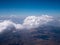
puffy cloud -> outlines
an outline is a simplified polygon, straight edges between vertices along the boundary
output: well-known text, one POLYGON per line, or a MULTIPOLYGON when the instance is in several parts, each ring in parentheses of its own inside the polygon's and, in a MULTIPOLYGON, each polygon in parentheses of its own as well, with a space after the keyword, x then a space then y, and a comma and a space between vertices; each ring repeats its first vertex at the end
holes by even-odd
POLYGON ((8 30, 12 30, 10 29, 15 28, 17 30, 25 29, 36 28, 40 26, 48 23, 49 22, 53 21, 54 19, 52 16, 44 15, 40 16, 29 16, 25 18, 22 24, 16 24, 15 22, 8 20, 0 21, 0 32, 1 32, 8 29, 8 30))
POLYGON ((18 29, 22 29, 22 25, 21 24, 17 24, 13 22, 8 20, 4 20, 3 22, 0 22, 0 32, 4 31, 5 30, 11 30, 13 28, 18 29))
POLYGON ((51 16, 45 15, 41 15, 43 16, 28 16, 24 21, 23 25, 24 25, 29 28, 33 28, 32 27, 34 28, 47 23, 48 22, 53 21, 53 17, 51 16))
POLYGON ((0 22, 0 32, 4 30, 8 27, 12 25, 13 23, 9 21, 2 21, 4 22, 0 22))

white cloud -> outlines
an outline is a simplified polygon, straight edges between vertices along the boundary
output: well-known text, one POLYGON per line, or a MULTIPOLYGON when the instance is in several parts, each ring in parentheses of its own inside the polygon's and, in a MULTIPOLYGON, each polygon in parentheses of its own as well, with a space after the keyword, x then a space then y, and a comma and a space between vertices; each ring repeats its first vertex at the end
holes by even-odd
POLYGON ((22 25, 21 24, 17 24, 13 22, 8 20, 4 20, 3 22, 0 22, 0 32, 4 31, 5 29, 10 30, 12 30, 10 29, 14 27, 16 29, 22 29, 22 25))
POLYGON ((47 23, 48 22, 49 22, 53 20, 53 17, 51 16, 45 15, 41 15, 43 16, 28 16, 24 21, 23 25, 26 27, 30 28, 34 27, 34 28, 47 23))
POLYGON ((17 24, 12 21, 6 20, 0 22, 0 32, 1 32, 7 29, 10 30, 12 30, 10 29, 14 27, 17 31, 18 28, 19 30, 23 29, 27 28, 25 29, 35 28, 40 26, 44 24, 48 24, 46 23, 53 21, 53 17, 51 16, 45 15, 41 15, 43 16, 30 16, 26 17, 26 18, 23 22, 22 24, 17 24))

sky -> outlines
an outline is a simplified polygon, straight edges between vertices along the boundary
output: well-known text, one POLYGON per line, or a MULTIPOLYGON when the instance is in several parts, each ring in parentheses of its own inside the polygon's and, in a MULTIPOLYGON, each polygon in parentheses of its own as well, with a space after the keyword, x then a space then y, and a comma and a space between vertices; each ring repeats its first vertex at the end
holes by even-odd
POLYGON ((8 15, 18 15, 23 16, 21 15, 25 16, 36 15, 49 15, 60 16, 60 0, 0 0, 0 15, 5 15, 3 16, 8 15))

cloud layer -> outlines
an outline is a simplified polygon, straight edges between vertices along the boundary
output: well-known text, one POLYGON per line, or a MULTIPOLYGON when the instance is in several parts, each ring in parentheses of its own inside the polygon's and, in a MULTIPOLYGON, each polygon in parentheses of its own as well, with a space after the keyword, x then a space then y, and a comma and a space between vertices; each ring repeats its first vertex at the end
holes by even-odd
POLYGON ((48 23, 54 21, 54 17, 53 16, 43 15, 41 16, 29 16, 25 18, 22 24, 18 23, 20 24, 18 24, 10 20, 8 20, 0 21, 0 32, 2 32, 7 29, 10 30, 13 28, 17 29, 15 30, 19 29, 17 30, 25 29, 36 28, 40 26, 48 23))

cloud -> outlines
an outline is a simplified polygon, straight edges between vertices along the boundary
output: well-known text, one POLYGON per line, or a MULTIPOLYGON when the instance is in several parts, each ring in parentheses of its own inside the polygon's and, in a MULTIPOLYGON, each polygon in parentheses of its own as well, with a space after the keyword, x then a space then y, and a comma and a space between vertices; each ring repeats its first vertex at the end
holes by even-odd
POLYGON ((16 26, 16 29, 24 29, 24 26, 21 24, 16 24, 15 28, 16 26))
POLYGON ((21 24, 17 24, 9 20, 5 20, 2 22, 0 22, 0 32, 1 32, 5 30, 12 30, 10 29, 15 28, 17 30, 18 29, 22 29, 22 25, 21 24))
POLYGON ((34 28, 47 23, 51 21, 53 21, 53 17, 51 16, 45 15, 41 15, 43 16, 30 16, 26 17, 26 19, 24 21, 23 25, 24 25, 29 28, 35 27, 34 28))
POLYGON ((2 31, 9 29, 7 30, 12 30, 10 29, 15 28, 16 30, 27 29, 36 28, 40 26, 48 23, 54 20, 54 17, 53 16, 43 15, 41 16, 29 16, 25 18, 22 24, 18 23, 18 24, 10 20, 8 20, 0 21, 0 32, 4 32, 2 31))
MULTIPOLYGON (((48 40, 49 41, 50 39, 56 39, 54 41, 58 40, 57 41, 60 41, 59 39, 60 38, 60 35, 59 34, 60 34, 60 19, 56 19, 55 17, 52 16, 48 16, 48 15, 42 15, 42 16, 29 16, 25 18, 24 20, 20 20, 20 19, 18 19, 19 21, 23 21, 22 25, 21 23, 17 23, 12 20, 7 19, 7 20, 5 19, 5 20, 0 20, 0 45, 5 45, 6 44, 8 45, 8 44, 12 44, 12 45, 15 44, 15 42, 20 41, 18 44, 22 44, 22 43, 25 44, 23 43, 25 41, 27 40, 30 41, 30 40, 34 40, 34 39, 40 40, 41 39, 41 40, 48 40), (47 25, 47 24, 50 24, 50 25, 47 25), (58 27, 57 25, 59 25, 58 27), (40 28, 39 26, 41 26, 40 28), (31 28, 33 28, 32 30, 31 28), (42 25, 44 25, 42 26, 42 25), (41 34, 39 35, 39 34, 41 34), (54 36, 56 36, 54 37, 54 36), (29 38, 27 39, 27 38, 29 38), (24 39, 22 40, 22 39, 24 39), (52 37, 51 37, 52 36, 52 37), (26 39, 26 40, 25 39, 26 39), (23 42, 22 41, 23 41, 23 42), (8 43, 7 43, 8 42, 8 43), (12 42, 12 43, 11 43, 12 42)), ((34 43, 35 41, 31 41, 31 44, 34 43)), ((15 18, 11 17, 16 20, 15 18)), ((6 17, 7 18, 7 17, 6 17)), ((29 43, 29 42, 28 43, 29 43)))

